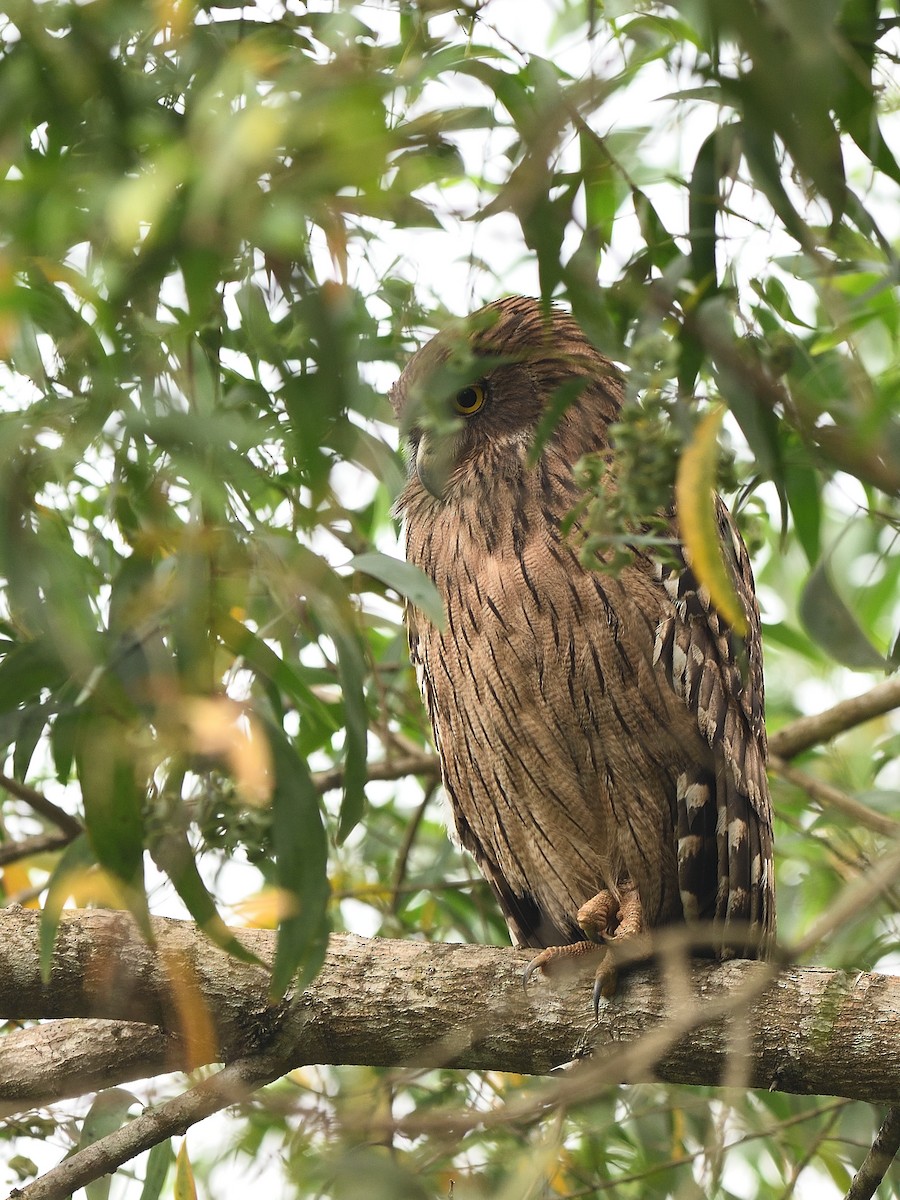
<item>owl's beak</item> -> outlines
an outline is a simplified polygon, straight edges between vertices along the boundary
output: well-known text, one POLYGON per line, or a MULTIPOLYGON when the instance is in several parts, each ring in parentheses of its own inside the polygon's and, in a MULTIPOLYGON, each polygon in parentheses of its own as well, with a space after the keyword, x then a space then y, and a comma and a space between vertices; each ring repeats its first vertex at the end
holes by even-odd
POLYGON ((438 499, 443 499, 449 477, 455 467, 457 448, 456 439, 451 436, 436 436, 423 433, 419 441, 416 456, 416 472, 422 484, 431 495, 438 499))

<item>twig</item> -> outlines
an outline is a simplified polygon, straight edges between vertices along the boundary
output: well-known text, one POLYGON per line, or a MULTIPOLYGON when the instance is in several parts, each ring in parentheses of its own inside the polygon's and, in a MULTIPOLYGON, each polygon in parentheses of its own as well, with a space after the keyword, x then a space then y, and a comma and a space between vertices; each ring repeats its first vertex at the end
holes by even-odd
POLYGON ((40 792, 4 774, 0 774, 0 786, 15 797, 24 801, 39 814, 49 820, 61 830, 74 838, 84 830, 77 818, 73 817, 48 799, 40 792))
POLYGON ((426 791, 421 802, 407 825, 402 843, 398 853, 391 889, 390 911, 396 915, 399 907, 400 897, 404 890, 403 881, 406 871, 409 856, 426 809, 434 796, 435 786, 431 785, 426 791))
POLYGON ((877 861, 844 888, 826 910, 813 924, 811 929, 790 948, 789 961, 798 961, 827 936, 849 924, 881 897, 882 893, 895 884, 900 866, 900 841, 898 841, 877 861))
POLYGON ((794 1163, 788 1184, 777 1200, 789 1200, 795 1192, 799 1178, 819 1151, 822 1143, 828 1139, 841 1114, 840 1108, 836 1108, 829 1116, 821 1130, 817 1131, 816 1135, 810 1138, 804 1151, 794 1163))
MULTIPOLYGON (((572 1200, 573 1196, 593 1197, 602 1192, 609 1191, 624 1185, 645 1180, 655 1174, 695 1162, 707 1149, 702 1144, 698 1149, 659 1163, 655 1163, 638 1171, 602 1182, 594 1182, 587 1191, 570 1194, 567 1200, 572 1200)), ((842 1111, 852 1102, 845 1100, 835 1100, 826 1103, 811 1111, 805 1111, 780 1121, 775 1125, 748 1133, 725 1145, 723 1149, 726 1154, 749 1143, 778 1134, 787 1128, 842 1111)))
POLYGON ((8 1200, 64 1200, 85 1185, 113 1172, 124 1163, 173 1135, 182 1134, 192 1125, 240 1100, 253 1091, 277 1078, 289 1068, 281 1057, 270 1055, 237 1060, 183 1094, 146 1111, 132 1121, 74 1154, 59 1165, 23 1188, 12 1190, 8 1200))
MULTIPOLYGON (((785 770, 774 764, 779 760, 788 760, 812 746, 825 742, 837 734, 900 706, 900 676, 880 683, 862 695, 842 702, 821 713, 797 719, 769 737, 769 748, 775 769, 785 775, 785 770)), ((368 765, 368 779, 383 781, 398 779, 411 774, 435 778, 440 776, 439 758, 433 752, 406 749, 404 753, 368 765)), ((313 775, 313 780, 319 794, 342 787, 345 769, 336 767, 313 775)), ((860 805, 860 811, 852 813, 856 819, 865 822, 861 813, 869 812, 860 805)), ((879 832, 886 832, 885 827, 874 825, 879 832)), ((810 790, 805 783, 798 785, 810 790)))
POLYGON ((878 684, 862 695, 845 700, 820 713, 795 720, 769 737, 769 749, 772 754, 783 759, 790 759, 812 746, 824 743, 840 733, 900 706, 900 676, 895 676, 878 684))
MULTIPOLYGON (((399 779, 407 775, 421 775, 436 777, 441 773, 438 757, 430 752, 422 752, 418 754, 392 758, 368 764, 367 777, 370 781, 399 779)), ((343 785, 344 771, 343 766, 313 774, 313 782, 317 792, 321 794, 339 788, 343 785)))
POLYGON ((70 843, 78 835, 60 832, 36 835, 16 841, 0 844, 0 867, 34 855, 41 854, 61 849, 70 843))
POLYGON ((871 1147, 853 1180, 846 1196, 846 1200, 870 1200, 881 1183, 889 1167, 900 1149, 900 1106, 892 1106, 888 1111, 871 1147))
POLYGON ((900 837, 900 822, 894 818, 877 812, 824 781, 819 780, 803 771, 790 765, 778 756, 770 755, 769 768, 789 782, 800 788, 824 807, 837 809, 858 823, 880 834, 890 837, 900 837))

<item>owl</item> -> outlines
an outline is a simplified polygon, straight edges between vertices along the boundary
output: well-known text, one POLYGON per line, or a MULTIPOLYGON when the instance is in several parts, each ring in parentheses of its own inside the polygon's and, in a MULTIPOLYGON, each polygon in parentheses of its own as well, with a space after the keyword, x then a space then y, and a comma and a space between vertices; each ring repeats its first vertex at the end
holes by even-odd
POLYGON ((614 993, 621 948, 663 926, 685 924, 698 946, 720 956, 764 957, 775 937, 772 816, 767 780, 761 640, 753 578, 746 549, 721 500, 715 498, 723 549, 748 625, 743 639, 731 630, 693 574, 679 541, 676 514, 669 520, 673 553, 663 559, 637 544, 617 572, 592 569, 580 561, 571 523, 581 494, 572 469, 585 454, 607 451, 623 398, 622 377, 566 312, 514 296, 480 310, 460 330, 440 333, 413 356, 390 394, 408 451, 409 479, 397 505, 405 521, 406 556, 430 577, 444 602, 447 623, 441 628, 411 606, 407 613, 410 649, 440 758, 443 782, 459 842, 470 852, 498 900, 515 945, 540 950, 530 966, 551 973, 563 959, 597 954, 594 1003, 614 993))

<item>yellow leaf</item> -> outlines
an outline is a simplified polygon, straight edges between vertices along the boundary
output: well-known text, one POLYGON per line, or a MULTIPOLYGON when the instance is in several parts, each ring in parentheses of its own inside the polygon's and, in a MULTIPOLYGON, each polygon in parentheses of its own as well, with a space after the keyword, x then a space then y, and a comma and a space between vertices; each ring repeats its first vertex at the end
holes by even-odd
POLYGON ((66 881, 70 893, 65 900, 72 900, 77 908, 84 908, 93 906, 124 910, 128 908, 127 898, 120 882, 102 868, 95 866, 74 871, 67 876, 66 881))
POLYGON ((244 801, 255 807, 263 806, 270 801, 274 781, 268 740, 254 718, 238 703, 224 696, 210 698, 202 697, 186 698, 182 703, 182 715, 187 726, 190 746, 197 753, 225 758, 244 801))
POLYGON ((187 1151, 186 1140, 183 1140, 176 1159, 176 1167, 173 1194, 175 1200, 197 1200, 197 1191, 192 1168, 187 1151))
POLYGON ((724 406, 718 406, 705 415, 699 424, 692 440, 683 451, 676 478, 675 495, 680 532, 687 558, 700 585, 706 588, 715 607, 739 635, 744 636, 747 631, 746 619, 723 556, 716 515, 714 486, 718 451, 718 437, 725 411, 724 406))
POLYGON ((296 915, 297 911, 296 897, 284 889, 273 887, 267 887, 231 906, 235 915, 242 925, 250 928, 275 929, 281 920, 296 915))
POLYGON ((188 1070, 217 1060, 218 1046, 214 1022, 204 998, 198 977, 189 956, 181 951, 161 945, 159 951, 162 964, 168 979, 171 1000, 175 1011, 178 1028, 184 1047, 188 1070))

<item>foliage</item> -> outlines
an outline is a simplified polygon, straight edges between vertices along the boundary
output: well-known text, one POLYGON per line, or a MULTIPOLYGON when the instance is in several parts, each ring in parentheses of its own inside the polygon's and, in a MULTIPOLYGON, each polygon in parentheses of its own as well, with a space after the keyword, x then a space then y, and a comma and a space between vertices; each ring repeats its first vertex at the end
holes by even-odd
MULTIPOLYGON (((64 900, 186 913, 235 951, 221 912, 259 890, 256 910, 281 919, 272 996, 315 974, 330 929, 505 942, 505 929, 484 887, 446 839, 433 793, 409 782, 366 783, 366 760, 409 758, 429 745, 402 632, 401 598, 434 605, 425 582, 400 563, 390 508, 404 477, 383 392, 412 347, 446 316, 513 289, 564 299, 602 350, 628 367, 630 396, 659 419, 632 421, 633 495, 674 477, 674 448, 691 443, 701 397, 723 399, 764 610, 771 729, 868 684, 846 670, 885 670, 897 632, 900 396, 896 125, 897 5, 874 0, 588 4, 545 0, 536 33, 501 4, 395 0, 302 6, 10 0, 0 21, 0 124, 7 167, 0 189, 0 346, 2 369, 0 516, 0 733, 11 790, 2 812, 6 900, 45 898, 46 949, 64 900)), ((645 1086, 606 1092, 575 1112, 472 1136, 399 1141, 390 1155, 366 1143, 372 1089, 385 1112, 499 1105, 518 1083, 503 1077, 321 1070, 272 1087, 224 1132, 237 1161, 262 1172, 277 1153, 292 1195, 350 1197, 365 1171, 367 1196, 786 1196, 803 1173, 823 1196, 844 1188, 878 1120, 856 1104, 645 1086)), ((883 838, 776 779, 781 937, 789 945, 881 851, 883 838)), ((885 718, 808 753, 804 767, 882 813, 898 814, 897 729, 885 718)), ((815 948, 815 960, 858 970, 897 961, 896 894, 815 948)), ((197 1152, 199 1186, 225 1187, 220 1169, 197 1152)), ((172 1156, 155 1157, 145 1193, 157 1195, 172 1156)), ((34 1145, 18 1126, 8 1129, 11 1150, 34 1145)), ((175 1190, 195 1183, 182 1156, 175 1190)))

